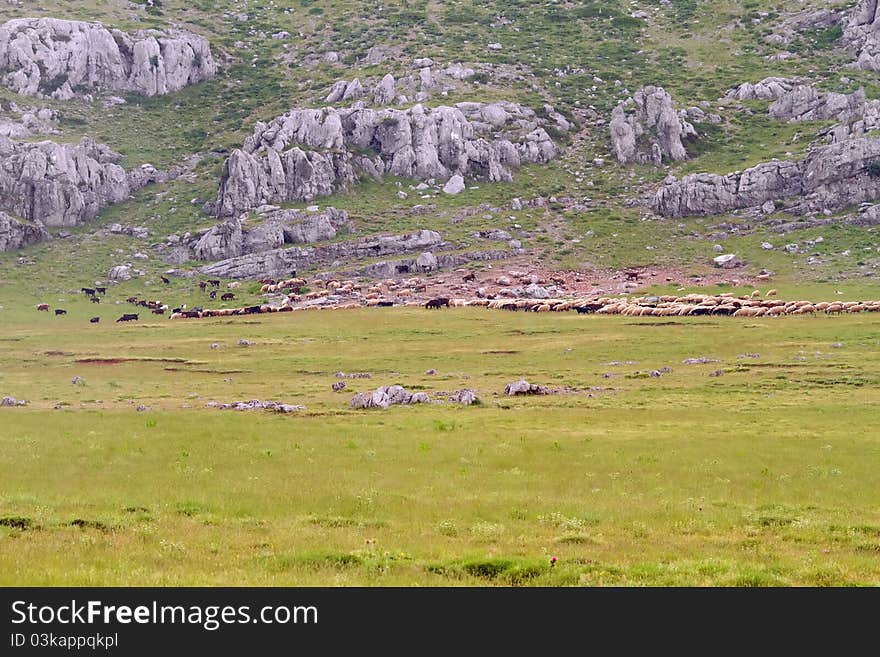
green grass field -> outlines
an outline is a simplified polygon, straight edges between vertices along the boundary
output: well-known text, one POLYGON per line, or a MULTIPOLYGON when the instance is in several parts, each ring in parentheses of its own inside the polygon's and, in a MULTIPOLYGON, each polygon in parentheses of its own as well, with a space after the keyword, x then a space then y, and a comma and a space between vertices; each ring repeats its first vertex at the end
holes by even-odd
POLYGON ((724 318, 626 318, 458 309, 440 312, 411 309, 309 312, 217 320, 88 325, 85 304, 64 318, 7 306, 0 348, 0 393, 30 401, 28 406, 0 410, 0 585, 875 585, 880 583, 880 420, 880 328, 874 315, 756 320, 724 318), (361 411, 347 408, 353 393, 395 383, 433 395, 469 387, 478 391, 482 404, 463 408, 450 403, 361 411), (307 410, 289 415, 207 408, 205 403, 255 399, 304 404, 307 410), (504 384, 520 378, 568 391, 547 397, 505 398, 504 384), (343 393, 331 392, 335 372, 370 372, 373 378, 349 380, 343 393), (685 366, 683 359, 703 356, 718 362, 685 366), (658 379, 645 373, 671 367, 658 379))

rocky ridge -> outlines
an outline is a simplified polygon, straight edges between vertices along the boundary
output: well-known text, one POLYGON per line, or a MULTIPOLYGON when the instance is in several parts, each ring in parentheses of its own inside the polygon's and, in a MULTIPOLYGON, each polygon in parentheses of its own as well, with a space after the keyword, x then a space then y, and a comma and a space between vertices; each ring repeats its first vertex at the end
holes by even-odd
POLYGON ((65 100, 95 92, 129 92, 146 96, 166 94, 214 77, 216 68, 207 39, 195 34, 179 30, 158 31, 153 29, 129 34, 117 29, 109 29, 101 24, 50 18, 22 18, 8 21, 0 27, 0 84, 22 95, 48 97, 65 100))

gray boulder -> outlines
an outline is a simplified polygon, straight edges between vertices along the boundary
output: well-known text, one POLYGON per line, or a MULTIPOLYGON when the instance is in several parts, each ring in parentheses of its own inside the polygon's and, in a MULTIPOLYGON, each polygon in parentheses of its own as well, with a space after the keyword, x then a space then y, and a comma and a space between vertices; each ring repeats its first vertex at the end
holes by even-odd
POLYGON ((647 86, 637 91, 633 97, 619 104, 613 111, 609 126, 613 153, 621 164, 652 163, 659 166, 665 160, 679 161, 687 158, 687 152, 682 140, 698 137, 695 128, 674 110, 671 96, 661 87, 647 86))
POLYGON ((381 106, 388 105, 393 102, 395 95, 395 78, 389 73, 384 76, 378 85, 374 88, 374 104, 381 106))
POLYGON ((110 30, 100 24, 50 18, 23 18, 10 20, 0 27, 0 84, 22 95, 39 95, 64 100, 86 92, 101 91, 130 92, 146 96, 162 95, 214 77, 215 67, 209 44, 203 37, 180 30, 145 30, 129 34, 116 29, 110 30))
POLYGON ((216 225, 199 238, 193 249, 196 258, 200 260, 219 260, 236 257, 242 255, 243 241, 241 222, 237 219, 230 219, 216 225))
POLYGON ((852 94, 843 94, 832 92, 819 92, 813 85, 799 85, 786 92, 782 93, 770 106, 769 111, 770 116, 774 118, 789 121, 809 121, 833 119, 847 121, 862 113, 866 101, 864 89, 860 89, 852 94))
POLYGON ((131 267, 127 265, 119 265, 112 268, 108 273, 108 277, 110 280, 125 281, 132 279, 131 267))
POLYGON ((742 261, 734 254, 724 254, 713 258, 713 262, 716 267, 727 269, 732 269, 742 265, 742 261))
POLYGON ((463 177, 459 174, 455 174, 449 178, 443 188, 444 193, 451 195, 455 195, 466 189, 463 177))
POLYGON ((550 393, 549 388, 530 383, 524 379, 507 384, 505 388, 505 395, 509 396, 522 395, 545 395, 550 393))
POLYGON ((18 220, 0 210, 0 252, 10 251, 51 239, 49 234, 41 222, 30 223, 18 220))

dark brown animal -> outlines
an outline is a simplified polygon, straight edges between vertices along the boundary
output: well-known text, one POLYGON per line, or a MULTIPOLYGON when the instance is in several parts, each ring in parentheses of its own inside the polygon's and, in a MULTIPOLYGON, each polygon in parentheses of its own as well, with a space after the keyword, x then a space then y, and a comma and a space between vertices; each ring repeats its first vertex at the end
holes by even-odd
POLYGON ((435 298, 428 301, 425 305, 425 309, 438 309, 443 306, 450 307, 449 298, 435 298))
POLYGON ((236 297, 233 293, 224 293, 221 297, 222 302, 223 301, 232 300, 236 297))
POLYGON ((395 304, 391 301, 379 301, 377 304, 378 307, 391 307, 395 304))
POLYGON ((199 281, 198 285, 201 290, 205 290, 207 285, 207 283, 203 281, 199 281))
POLYGON ((67 311, 63 309, 55 309, 54 313, 56 316, 63 315, 67 314, 67 311))
POLYGON ((209 293, 209 298, 212 300, 216 299, 217 292, 218 291, 214 290, 209 293))
POLYGON ((125 313, 119 318, 115 321, 118 322, 137 321, 139 318, 138 314, 130 313, 125 313))
POLYGON ((474 281, 476 277, 474 273, 472 272, 470 272, 466 274, 462 277, 463 282, 464 281, 474 281))
POLYGON ((96 296, 90 296, 90 301, 93 303, 100 303, 100 298, 99 298, 96 296))
POLYGON ((106 295, 106 288, 104 287, 96 287, 95 289, 97 293, 99 293, 103 295, 106 295))
POLYGON ((161 279, 164 284, 170 284, 170 280, 166 277, 164 276, 160 276, 161 279))
POLYGON ((83 287, 81 290, 84 294, 86 294, 90 296, 94 296, 96 292, 96 290, 95 289, 83 287))
POLYGON ((220 285, 220 280, 215 279, 213 280, 208 280, 208 282, 211 286, 215 287, 219 287, 220 285))
POLYGON ((95 323, 99 323, 100 319, 100 317, 91 317, 89 321, 94 324, 95 323))
POLYGON ((48 312, 49 310, 49 304, 45 303, 41 303, 36 306, 37 311, 44 311, 48 312))

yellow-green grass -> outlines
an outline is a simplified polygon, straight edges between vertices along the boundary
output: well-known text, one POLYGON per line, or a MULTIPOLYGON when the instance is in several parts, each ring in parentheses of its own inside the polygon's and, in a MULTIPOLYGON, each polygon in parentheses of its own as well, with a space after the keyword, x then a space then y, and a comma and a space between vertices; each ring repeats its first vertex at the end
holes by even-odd
POLYGON ((85 304, 58 318, 24 307, 6 307, 0 346, 0 392, 31 402, 25 407, 0 409, 0 585, 488 585, 876 585, 880 580, 880 417, 880 324, 876 315, 755 320, 730 318, 634 318, 500 312, 481 309, 316 311, 243 318, 173 322, 158 317, 132 325, 88 325, 85 304), (354 392, 396 383, 431 394, 471 387, 483 401, 472 407, 442 404, 355 411, 347 407, 354 392), (206 402, 255 399, 306 405, 306 411, 286 415, 206 408, 206 402), (546 397, 508 398, 501 394, 507 382, 520 378, 567 391, 546 397), (345 392, 331 392, 335 371, 372 373, 372 379, 348 379, 345 392), (703 356, 720 361, 686 366, 683 359, 703 356), (126 360, 113 364, 79 362, 97 358, 126 360), (671 367, 658 378, 647 373, 671 367))

